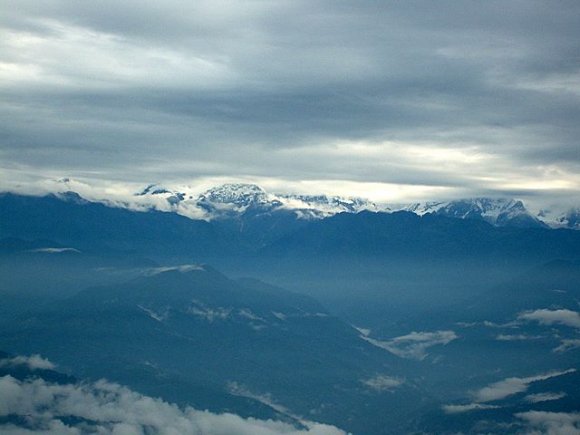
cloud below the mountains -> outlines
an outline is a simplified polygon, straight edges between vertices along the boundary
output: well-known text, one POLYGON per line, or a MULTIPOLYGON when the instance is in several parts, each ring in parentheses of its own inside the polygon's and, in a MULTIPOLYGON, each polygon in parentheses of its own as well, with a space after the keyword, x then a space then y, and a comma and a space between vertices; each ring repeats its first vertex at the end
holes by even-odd
POLYGON ((359 337, 375 346, 382 348, 402 358, 421 360, 425 359, 428 355, 427 349, 437 345, 446 345, 452 341, 459 338, 454 331, 448 330, 428 332, 412 332, 406 335, 397 337, 387 341, 377 340, 363 334, 359 337))
POLYGON ((500 406, 477 403, 471 403, 464 405, 445 405, 442 407, 443 411, 447 414, 459 414, 473 411, 482 410, 498 409, 500 406))
POLYGON ((551 412, 541 411, 529 411, 516 414, 517 417, 525 422, 527 427, 527 433, 542 433, 558 435, 572 435, 580 433, 580 413, 551 412))
POLYGON ((518 316, 518 320, 534 321, 544 325, 562 325, 580 329, 580 313, 571 310, 565 309, 549 310, 551 309, 541 309, 522 313, 518 316))
MULTIPOLYGON (((181 409, 164 401, 141 395, 121 386, 104 381, 99 381, 93 384, 50 384, 41 379, 30 379, 20 381, 10 376, 5 376, 0 379, 0 416, 16 415, 25 416, 26 427, 32 431, 24 433, 37 433, 60 435, 85 433, 84 424, 94 432, 127 435, 149 432, 165 434, 196 434, 227 435, 232 434, 263 435, 286 434, 339 435, 345 433, 332 426, 314 423, 307 423, 307 429, 297 429, 287 423, 249 418, 245 419, 233 414, 217 414, 206 411, 200 411, 190 408, 181 409), (76 423, 63 423, 63 419, 78 422, 76 423)), ((0 431, 4 434, 23 434, 22 427, 17 427, 9 423, 0 425, 0 431)))
POLYGON ((534 376, 521 378, 515 377, 508 378, 489 385, 475 392, 474 395, 476 402, 487 402, 504 399, 515 394, 527 391, 530 384, 571 373, 576 372, 575 368, 563 371, 556 371, 534 376))
POLYGON ((237 180, 257 182, 268 188, 361 195, 384 200, 434 198, 496 194, 548 198, 577 198, 580 191, 580 156, 577 145, 580 129, 578 66, 574 54, 579 51, 580 31, 577 25, 580 7, 576 2, 521 4, 517 1, 492 1, 466 7, 456 2, 411 1, 399 3, 306 1, 257 2, 201 1, 195 3, 138 1, 88 3, 66 0, 55 3, 26 0, 2 0, 0 47, 1 184, 18 185, 39 178, 75 177, 83 180, 116 183, 200 183, 237 180))
POLYGON ((30 370, 50 370, 55 369, 56 366, 53 363, 46 359, 41 357, 40 355, 35 354, 30 356, 18 356, 10 358, 6 358, 0 359, 0 367, 12 367, 16 366, 23 365, 27 366, 30 370))

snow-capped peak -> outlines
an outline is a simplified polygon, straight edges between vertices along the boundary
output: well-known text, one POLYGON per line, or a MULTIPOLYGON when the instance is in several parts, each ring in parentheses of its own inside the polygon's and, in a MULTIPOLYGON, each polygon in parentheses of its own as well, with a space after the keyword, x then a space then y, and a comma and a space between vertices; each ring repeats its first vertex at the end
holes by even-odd
POLYGON ((260 187, 253 184, 226 184, 212 188, 199 195, 197 202, 198 206, 216 217, 224 213, 227 215, 244 213, 249 210, 264 211, 268 211, 280 207, 282 204, 275 195, 269 194, 260 187))
POLYGON ((480 197, 447 201, 436 201, 405 204, 377 204, 363 198, 319 195, 269 193, 258 185, 241 183, 231 183, 213 187, 200 194, 186 187, 176 190, 155 184, 150 184, 134 195, 139 205, 166 211, 173 211, 192 218, 209 220, 237 218, 243 216, 257 216, 281 212, 291 212, 301 219, 322 219, 341 212, 356 213, 366 210, 387 212, 408 211, 420 215, 433 214, 462 219, 473 219, 482 220, 497 226, 540 227, 558 227, 580 229, 580 209, 571 209, 565 212, 552 210, 542 210, 537 214, 528 210, 522 201, 517 199, 480 197))
POLYGON ((543 222, 526 209, 522 201, 509 198, 493 198, 477 197, 479 198, 464 199, 446 202, 432 202, 418 203, 402 206, 392 206, 389 210, 403 210, 410 211, 419 215, 424 215, 429 213, 462 219, 476 219, 483 220, 491 224, 501 226, 509 225, 530 227, 535 226, 544 226, 543 222))
POLYGON ((353 197, 346 198, 337 196, 315 195, 296 195, 280 194, 278 196, 286 208, 292 208, 297 210, 308 211, 317 211, 323 217, 343 212, 356 213, 365 210, 377 211, 378 207, 376 204, 363 198, 353 197))
POLYGON ((229 204, 234 204, 238 206, 248 206, 252 204, 263 204, 269 202, 268 194, 259 186, 252 184, 247 184, 237 183, 235 184, 225 184, 210 189, 200 195, 197 201, 205 202, 229 204))

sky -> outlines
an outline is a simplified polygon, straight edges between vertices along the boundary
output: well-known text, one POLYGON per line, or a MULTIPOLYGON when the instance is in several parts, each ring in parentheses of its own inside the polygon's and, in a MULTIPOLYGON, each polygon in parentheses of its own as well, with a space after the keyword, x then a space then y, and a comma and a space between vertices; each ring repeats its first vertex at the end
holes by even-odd
POLYGON ((205 186, 227 182, 252 182, 279 193, 323 193, 360 196, 390 202, 482 196, 508 196, 536 202, 580 205, 580 1, 551 2, 530 0, 472 1, 332 1, 318 0, 240 1, 200 0, 193 2, 139 0, 80 2, 76 0, 0 0, 0 190, 33 190, 66 176, 99 187, 104 195, 135 190, 146 184, 205 186))

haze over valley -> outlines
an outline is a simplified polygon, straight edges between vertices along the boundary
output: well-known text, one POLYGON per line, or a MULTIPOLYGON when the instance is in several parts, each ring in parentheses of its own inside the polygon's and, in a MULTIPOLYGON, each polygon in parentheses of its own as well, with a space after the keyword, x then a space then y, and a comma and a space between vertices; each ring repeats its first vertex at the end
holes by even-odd
POLYGON ((580 3, 507 0, 479 2, 449 0, 390 2, 326 0, 97 1, 0 1, 0 434, 219 435, 580 434, 580 3))

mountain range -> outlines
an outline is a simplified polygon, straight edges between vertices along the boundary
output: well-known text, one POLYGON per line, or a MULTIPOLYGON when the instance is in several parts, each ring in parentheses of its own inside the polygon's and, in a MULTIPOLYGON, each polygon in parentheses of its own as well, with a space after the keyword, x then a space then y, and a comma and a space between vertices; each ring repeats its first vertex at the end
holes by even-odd
MULTIPOLYGON (((179 195, 153 186, 140 193, 157 207, 121 207, 88 200, 71 191, 41 197, 0 193, 0 348, 19 355, 41 354, 57 364, 63 372, 92 383, 103 377, 131 388, 135 393, 217 413, 281 421, 300 430, 308 420, 326 423, 357 434, 422 433, 515 433, 537 428, 529 420, 540 412, 547 422, 561 417, 577 428, 578 394, 575 388, 580 367, 580 311, 580 232, 529 221, 522 202, 497 200, 417 206, 387 211, 357 209, 363 202, 343 202, 341 213, 300 215, 287 199, 274 199, 260 188, 242 185, 213 189, 200 196, 179 195), (202 217, 182 216, 177 207, 202 209, 202 217)), ((26 413, 0 417, 0 424, 26 423, 26 413)), ((329 204, 329 198, 306 197, 299 204, 329 204)))
POLYGON ((419 215, 433 214, 463 219, 473 219, 482 220, 497 226, 538 227, 546 227, 580 229, 580 210, 576 208, 563 212, 544 210, 534 213, 527 209, 521 200, 509 198, 477 198, 404 204, 378 204, 363 198, 319 195, 273 194, 254 184, 225 184, 210 189, 199 195, 169 190, 160 186, 150 185, 136 195, 142 200, 150 197, 163 198, 177 211, 194 207, 203 210, 206 219, 211 220, 229 218, 251 214, 255 215, 290 212, 303 219, 320 219, 344 212, 355 213, 362 211, 381 211, 386 212, 409 211, 419 215))

